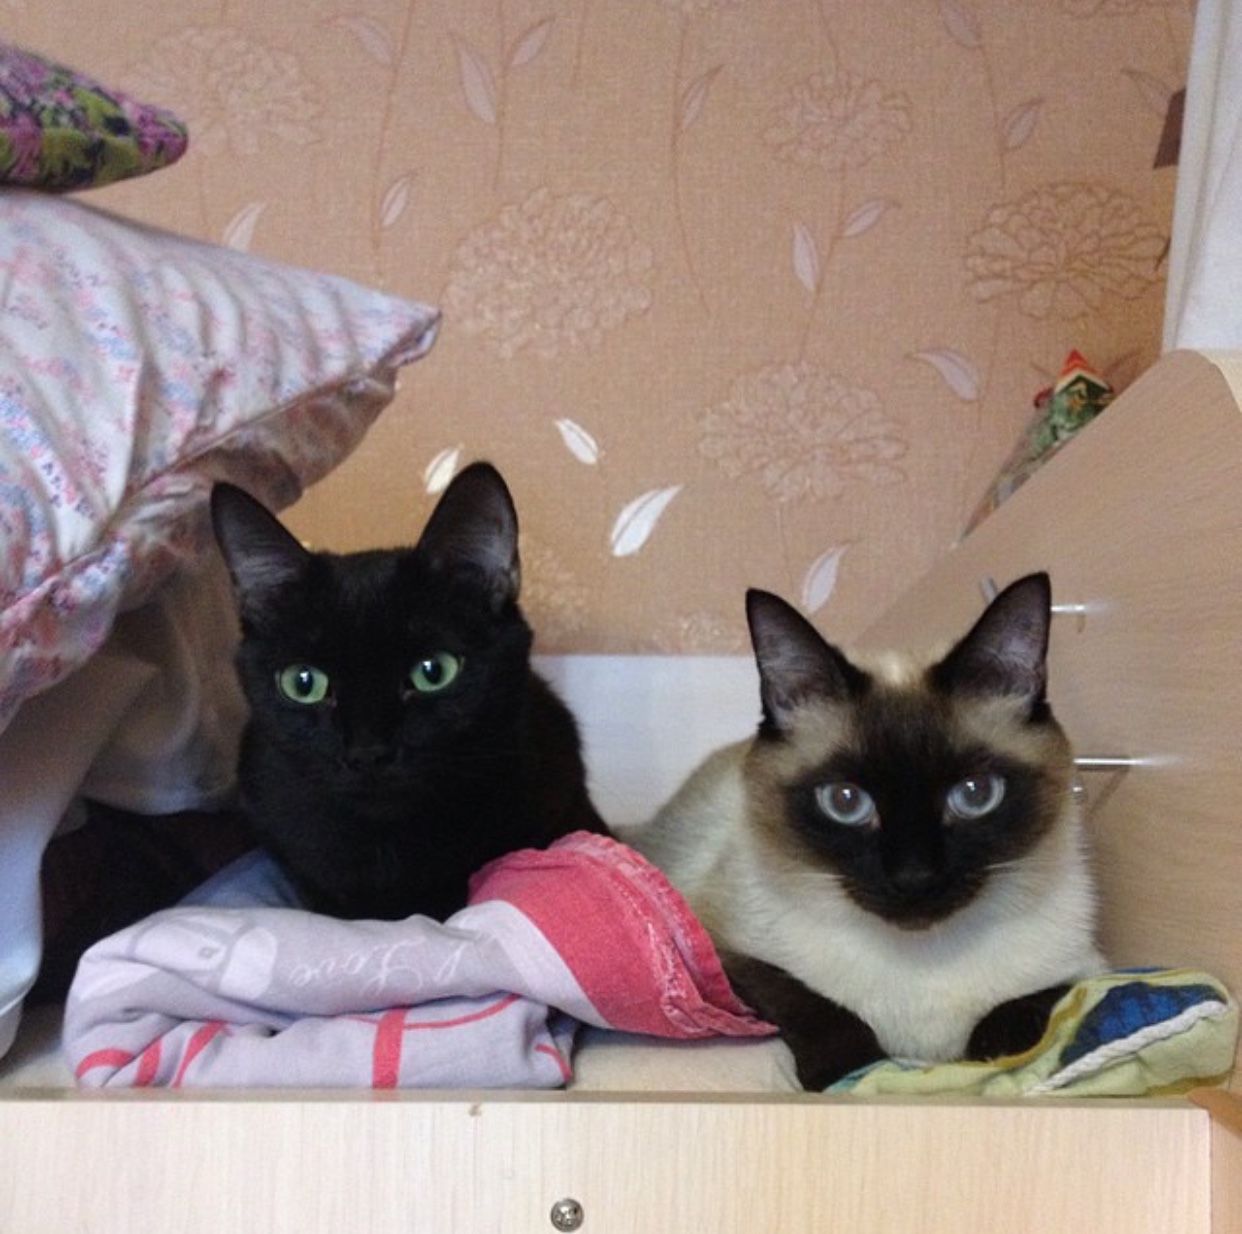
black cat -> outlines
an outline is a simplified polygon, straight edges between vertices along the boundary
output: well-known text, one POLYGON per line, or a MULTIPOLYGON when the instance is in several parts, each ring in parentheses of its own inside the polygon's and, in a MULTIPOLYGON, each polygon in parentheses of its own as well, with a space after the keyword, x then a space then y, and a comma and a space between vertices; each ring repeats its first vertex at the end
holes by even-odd
POLYGON ((607 831, 589 798, 576 723, 567 708, 530 666, 532 634, 519 606, 518 520, 509 491, 494 466, 478 462, 463 470, 446 489, 416 546, 341 554, 308 551, 258 502, 233 485, 217 484, 210 499, 213 525, 238 596, 242 633, 236 666, 251 709, 239 763, 240 805, 260 841, 285 864, 310 909, 345 918, 399 919, 419 913, 443 920, 466 903, 468 877, 487 861, 519 848, 544 845, 573 830, 607 831))

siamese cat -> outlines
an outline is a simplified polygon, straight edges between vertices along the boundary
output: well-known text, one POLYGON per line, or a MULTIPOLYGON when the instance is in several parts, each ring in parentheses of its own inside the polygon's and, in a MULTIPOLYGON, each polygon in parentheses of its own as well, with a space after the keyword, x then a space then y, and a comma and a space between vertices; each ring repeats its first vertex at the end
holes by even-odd
POLYGON ((568 709, 530 666, 532 633, 519 607, 518 521, 510 493, 496 468, 478 462, 463 470, 447 487, 414 547, 335 554, 309 551, 259 503, 236 487, 219 483, 212 492, 211 518, 238 597, 242 632, 236 666, 250 709, 238 769, 240 807, 257 838, 288 869, 308 908, 343 918, 401 919, 417 913, 443 919, 466 904, 468 877, 486 862, 518 848, 544 845, 573 830, 607 830, 590 801, 576 724, 568 709))
POLYGON ((1046 661, 1051 607, 1048 575, 1034 573, 999 593, 970 631, 940 659, 897 654, 848 659, 786 602, 761 590, 747 593, 747 615, 760 678, 762 719, 755 737, 712 754, 632 842, 683 892, 713 938, 737 993, 779 1029, 792 1051, 803 1088, 817 1090, 885 1056, 928 1061, 993 1058, 1026 1050, 1042 1036, 1052 1006, 1072 983, 1105 968, 1094 941, 1096 902, 1075 792, 1072 751, 1046 700, 1046 661))

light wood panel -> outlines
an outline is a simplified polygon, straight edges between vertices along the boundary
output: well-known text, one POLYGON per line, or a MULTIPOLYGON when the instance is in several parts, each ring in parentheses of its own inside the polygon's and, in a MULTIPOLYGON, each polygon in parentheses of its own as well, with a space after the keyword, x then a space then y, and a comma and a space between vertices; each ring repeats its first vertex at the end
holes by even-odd
POLYGON ((1212 1128, 1211 1152, 1212 1158, 1211 1229, 1218 1234, 1234 1234, 1242 1229, 1242 1127, 1214 1121, 1212 1128))
POLYGON ((1087 775, 1103 900, 1103 940, 1113 962, 1200 966, 1242 990, 1242 716, 1242 421, 1237 400, 1238 374, 1228 360, 1182 351, 1165 357, 875 624, 864 640, 874 645, 928 641, 958 635, 983 607, 979 581, 989 575, 1001 584, 1034 569, 1052 572, 1055 604, 1084 605, 1087 612, 1055 619, 1050 662, 1052 701, 1080 754, 1125 754, 1143 763, 1119 776, 1087 775))
POLYGON ((1212 1160, 1212 1227, 1214 1231, 1242 1231, 1242 1098, 1219 1089, 1194 1091, 1190 1097, 1212 1114, 1211 1156, 1212 1160))
POLYGON ((519 1234, 553 1230, 548 1214, 556 1200, 571 1196, 585 1208, 584 1234, 630 1234, 644 1230, 710 1231, 714 1234, 889 1234, 968 1234, 1124 1231, 1128 1234, 1209 1234, 1211 1120, 1196 1106, 1123 1103, 1002 1105, 854 1103, 808 1098, 696 1101, 480 1097, 214 1100, 78 1097, 0 1102, 0 1229, 9 1234, 88 1230, 95 1234, 213 1234, 222 1229, 258 1234, 444 1234, 519 1234))

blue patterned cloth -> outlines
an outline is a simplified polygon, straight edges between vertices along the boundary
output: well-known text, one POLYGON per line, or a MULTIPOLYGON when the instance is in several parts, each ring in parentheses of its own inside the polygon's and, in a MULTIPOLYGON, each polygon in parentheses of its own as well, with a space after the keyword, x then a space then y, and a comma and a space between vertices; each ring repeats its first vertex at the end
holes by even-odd
POLYGON ((1042 1040, 1026 1053, 984 1063, 970 1062, 931 1064, 910 1060, 883 1060, 838 1081, 828 1091, 872 1095, 956 1094, 1001 1097, 1049 1095, 1082 1096, 1166 1095, 1226 1081, 1233 1069, 1239 1023, 1238 1005, 1224 986, 1204 972, 1182 969, 1131 969, 1089 979, 1075 985, 1055 1007, 1042 1040))

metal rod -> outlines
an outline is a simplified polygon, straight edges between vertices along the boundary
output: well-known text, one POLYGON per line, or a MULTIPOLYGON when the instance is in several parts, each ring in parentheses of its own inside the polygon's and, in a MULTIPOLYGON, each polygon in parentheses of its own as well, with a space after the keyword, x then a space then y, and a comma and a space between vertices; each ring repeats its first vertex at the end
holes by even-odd
MULTIPOLYGON (((1068 604, 1051 604, 1051 612, 1056 615, 1062 615, 1077 616, 1084 620, 1088 612, 1088 605, 1081 603, 1070 603, 1068 604)), ((979 580, 980 589, 986 603, 990 603, 999 593, 999 589, 992 576, 985 576, 979 580)))

